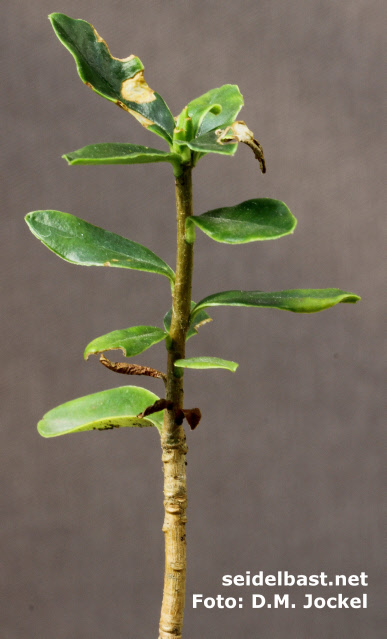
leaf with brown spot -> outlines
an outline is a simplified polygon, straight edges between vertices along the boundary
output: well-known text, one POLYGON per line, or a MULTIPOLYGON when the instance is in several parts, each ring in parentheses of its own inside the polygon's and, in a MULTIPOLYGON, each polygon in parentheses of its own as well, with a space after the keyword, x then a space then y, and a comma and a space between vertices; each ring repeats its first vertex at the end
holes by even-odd
POLYGON ((68 49, 75 59, 79 75, 83 82, 101 96, 113 102, 136 117, 144 127, 163 137, 168 143, 172 142, 173 132, 175 124, 172 114, 163 99, 147 85, 143 75, 144 67, 139 58, 133 55, 123 59, 112 56, 106 43, 99 35, 91 24, 83 20, 73 19, 61 13, 53 13, 49 17, 55 32, 62 44, 68 49))
POLYGON ((25 219, 32 233, 46 246, 64 260, 76 264, 88 266, 104 266, 137 270, 155 273, 166 276, 172 284, 174 280, 174 272, 164 261, 147 248, 135 242, 91 224, 68 213, 50 210, 29 212, 25 219))
POLYGON ((44 437, 54 437, 65 434, 91 430, 109 430, 122 427, 145 427, 154 426, 161 432, 163 425, 163 413, 154 410, 150 418, 138 417, 138 413, 143 410, 152 402, 158 399, 156 395, 145 389, 135 386, 125 386, 96 393, 67 402, 47 412, 38 425, 38 431, 44 437))

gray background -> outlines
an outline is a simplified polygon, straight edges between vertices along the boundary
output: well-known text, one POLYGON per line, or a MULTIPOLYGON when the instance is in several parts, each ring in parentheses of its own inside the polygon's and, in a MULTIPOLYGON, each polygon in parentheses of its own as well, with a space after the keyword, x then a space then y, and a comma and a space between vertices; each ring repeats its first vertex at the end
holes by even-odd
MULTIPOLYGON (((127 383, 100 366, 96 358, 83 363, 82 352, 89 340, 110 330, 138 324, 159 325, 170 303, 167 279, 137 272, 76 267, 59 260, 32 237, 22 219, 28 210, 51 208, 70 212, 148 246, 174 265, 174 186, 170 165, 122 167, 67 167, 60 154, 94 142, 125 141, 164 148, 162 140, 143 130, 133 118, 82 86, 72 58, 55 37, 45 16, 55 9, 92 22, 119 58, 134 53, 144 61, 148 84, 161 93, 175 115, 191 99, 223 83, 237 83, 246 98, 242 116, 264 147, 269 172, 263 177, 249 149, 242 147, 233 159, 212 156, 202 159, 194 174, 196 213, 262 195, 285 200, 300 222, 295 235, 275 241, 228 247, 197 233, 193 299, 227 288, 275 290, 298 287, 338 287, 361 294, 361 304, 340 306, 317 315, 303 316, 271 310, 214 309, 212 322, 189 342, 188 354, 213 354, 241 363, 236 375, 224 371, 186 372, 186 407, 200 405, 204 418, 195 433, 188 432, 189 560, 185 637, 192 639, 258 637, 274 639, 327 638, 376 639, 385 634, 381 599, 382 383, 382 138, 381 134, 383 2, 376 0, 272 2, 244 1, 96 2, 9 2, 3 13, 2 120, 6 138, 2 148, 2 309, 1 564, 1 636, 5 639, 113 639, 157 637, 163 566, 162 479, 158 434, 153 429, 82 434, 47 441, 37 436, 35 424, 45 411, 71 398, 127 383), (369 588, 340 589, 351 596, 368 591, 368 610, 302 610, 304 589, 292 589, 296 610, 250 610, 251 589, 221 588, 221 575, 247 571, 348 574, 367 572, 369 588), (192 593, 246 597, 244 610, 192 610, 192 593)), ((161 343, 134 361, 165 368, 165 352, 161 343)), ((162 389, 157 380, 144 380, 143 385, 161 395, 162 389)))

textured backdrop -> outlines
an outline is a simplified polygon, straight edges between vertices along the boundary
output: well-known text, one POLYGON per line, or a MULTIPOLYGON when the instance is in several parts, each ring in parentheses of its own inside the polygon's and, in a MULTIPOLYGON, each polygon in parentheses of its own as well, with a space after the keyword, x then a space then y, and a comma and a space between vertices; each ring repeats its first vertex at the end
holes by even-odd
MULTIPOLYGON (((163 142, 141 128, 132 117, 87 89, 79 80, 72 57, 57 40, 45 16, 56 10, 91 21, 118 58, 134 53, 145 63, 148 84, 163 95, 175 115, 191 99, 223 83, 237 83, 245 98, 244 119, 263 145, 269 171, 262 177, 250 151, 244 146, 233 159, 212 156, 202 159, 194 175, 196 213, 263 195, 284 200, 298 219, 297 233, 282 240, 228 247, 197 233, 193 298, 198 299, 218 290, 237 288, 272 290, 300 287, 338 287, 361 294, 363 302, 308 316, 261 309, 213 309, 213 322, 189 343, 189 355, 211 354, 240 362, 239 372, 187 371, 186 405, 200 405, 204 417, 197 431, 188 433, 189 563, 185 632, 190 639, 260 637, 273 639, 380 638, 384 633, 380 593, 382 457, 382 202, 381 69, 383 25, 382 1, 191 1, 93 2, 89 0, 32 3, 22 0, 3 8, 2 121, 5 138, 2 147, 2 287, 1 566, 0 626, 3 639, 150 639, 157 636, 163 570, 162 477, 158 435, 150 429, 82 434, 45 441, 37 435, 35 424, 45 411, 72 398, 126 383, 99 365, 96 358, 83 363, 82 350, 92 338, 114 329, 139 324, 158 325, 169 304, 168 280, 140 272, 76 267, 58 259, 31 236, 22 218, 30 210, 48 208, 66 211, 146 245, 174 265, 174 180, 169 165, 67 167, 60 155, 93 142, 122 141, 163 147, 163 142), (364 571, 369 575, 368 610, 265 610, 192 610, 192 593, 250 596, 251 590, 221 588, 221 575, 247 571, 354 574, 364 571)), ((161 344, 134 361, 164 368, 165 350, 161 344)), ((157 380, 144 380, 145 387, 161 393, 157 380)))

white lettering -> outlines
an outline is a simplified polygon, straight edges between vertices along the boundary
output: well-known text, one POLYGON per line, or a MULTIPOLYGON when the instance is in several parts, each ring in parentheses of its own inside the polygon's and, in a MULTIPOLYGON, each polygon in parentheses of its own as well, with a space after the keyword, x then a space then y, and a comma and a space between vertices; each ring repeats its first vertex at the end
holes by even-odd
POLYGON ((328 585, 327 578, 327 577, 326 573, 322 572, 320 574, 320 581, 321 585, 326 586, 328 585))
POLYGON ((255 586, 262 586, 263 584, 263 572, 261 571, 260 570, 259 574, 253 576, 252 581, 252 585, 255 586))
POLYGON ((306 576, 304 575, 299 575, 297 578, 297 586, 307 586, 308 584, 308 580, 306 576))
POLYGON ((361 599, 356 597, 355 597, 350 600, 350 604, 352 608, 361 608, 361 599))
POLYGON ((359 585, 359 576, 355 575, 352 575, 348 577, 348 585, 352 586, 356 586, 359 585))
POLYGON ((344 596, 340 593, 338 596, 338 607, 341 608, 347 608, 349 607, 347 603, 348 599, 348 597, 342 597, 344 596))
POLYGON ((274 607, 277 608, 280 606, 285 606, 285 608, 289 608, 289 595, 287 594, 283 595, 282 599, 280 595, 276 594, 275 596, 274 594, 274 607))
POLYGON ((287 586, 293 586, 295 582, 295 577, 287 572, 288 571, 285 571, 284 576, 284 585, 287 586))
POLYGON ((236 607, 237 602, 235 598, 230 597, 225 600, 225 604, 227 608, 231 609, 236 607))
POLYGON ((211 597, 207 597, 204 601, 204 606, 207 608, 211 609, 215 607, 215 599, 211 597))
POLYGON ((264 596, 263 595, 255 594, 252 597, 252 607, 255 608, 260 608, 264 606, 266 601, 264 596))

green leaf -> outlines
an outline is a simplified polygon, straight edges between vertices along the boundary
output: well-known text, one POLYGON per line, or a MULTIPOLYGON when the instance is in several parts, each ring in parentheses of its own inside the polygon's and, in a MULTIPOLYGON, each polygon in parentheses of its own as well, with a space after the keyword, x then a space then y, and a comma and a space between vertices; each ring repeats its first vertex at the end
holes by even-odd
POLYGON ((180 156, 176 154, 166 152, 148 147, 130 144, 110 143, 102 143, 86 146, 73 152, 68 153, 62 156, 71 165, 119 164, 136 164, 160 162, 169 162, 177 168, 180 168, 180 156))
POLYGON ((262 198, 245 201, 235 206, 221 208, 209 211, 199 216, 190 216, 186 222, 187 230, 195 224, 206 234, 216 241, 231 244, 239 244, 253 241, 274 239, 284 236, 293 232, 297 222, 285 204, 280 201, 268 198, 262 198))
POLYGON ((219 137, 213 130, 203 135, 188 141, 184 141, 174 140, 177 144, 181 145, 185 144, 193 151, 204 153, 215 153, 232 156, 236 152, 238 144, 227 142, 227 137, 219 142, 217 141, 219 137))
POLYGON ((90 342, 86 348, 84 354, 84 358, 87 359, 89 355, 103 352, 108 350, 121 349, 126 357, 131 357, 137 355, 166 338, 167 333, 158 327, 146 326, 136 326, 125 329, 117 330, 97 338, 90 342))
MULTIPOLYGON (((191 337, 198 333, 198 328, 207 323, 213 321, 205 311, 200 311, 190 323, 186 338, 186 341, 191 337)), ((165 329, 169 334, 171 325, 172 313, 172 307, 166 314, 163 321, 165 329)), ((191 300, 191 311, 195 307, 195 303, 191 300)))
POLYGON ((214 357, 201 356, 203 357, 196 357, 176 360, 174 365, 179 368, 206 369, 213 369, 217 368, 226 369, 234 373, 238 367, 238 363, 214 357))
POLYGON ((163 99, 148 86, 144 79, 144 66, 137 56, 131 55, 124 59, 119 59, 112 56, 107 45, 91 24, 83 20, 77 20, 60 13, 54 13, 49 16, 55 32, 62 44, 68 49, 75 59, 79 75, 83 82, 100 95, 113 102, 136 117, 143 126, 163 137, 167 142, 171 144, 175 124, 172 114, 163 99))
POLYGON ((158 397, 148 390, 134 386, 125 386, 96 393, 67 402, 49 411, 38 424, 38 431, 44 437, 53 437, 66 434, 91 430, 105 430, 122 427, 143 427, 154 426, 161 432, 163 421, 163 410, 144 418, 135 417, 156 401, 158 397))
POLYGON ((216 128, 221 126, 225 127, 233 122, 243 105, 243 98, 239 90, 238 86, 228 84, 221 87, 213 89, 190 102, 187 106, 188 115, 192 120, 194 136, 202 136, 206 133, 216 128))
POLYGON ((318 312, 333 306, 341 302, 351 303, 355 303, 361 298, 355 294, 346 292, 336 288, 329 289, 297 289, 274 292, 250 291, 231 290, 218 293, 209 296, 200 301, 191 312, 191 321, 195 318, 197 314, 205 308, 216 306, 242 306, 275 308, 294 312, 305 313, 318 312))
POLYGON ((89 266, 110 266, 151 272, 164 275, 174 282, 174 273, 168 265, 151 251, 145 247, 132 241, 93 225, 81 219, 67 213, 49 210, 30 212, 25 219, 31 231, 46 246, 60 257, 71 263, 89 266))

